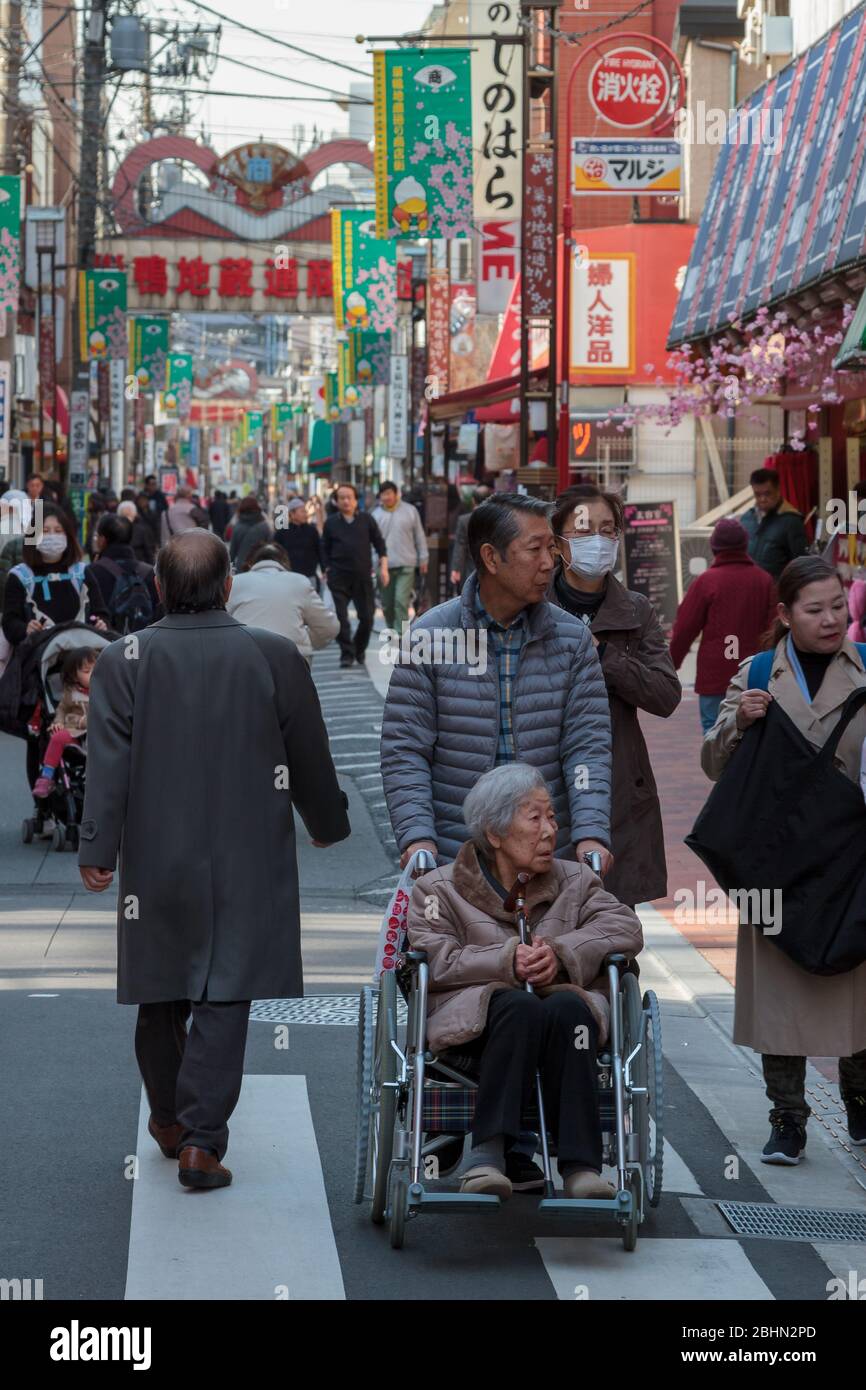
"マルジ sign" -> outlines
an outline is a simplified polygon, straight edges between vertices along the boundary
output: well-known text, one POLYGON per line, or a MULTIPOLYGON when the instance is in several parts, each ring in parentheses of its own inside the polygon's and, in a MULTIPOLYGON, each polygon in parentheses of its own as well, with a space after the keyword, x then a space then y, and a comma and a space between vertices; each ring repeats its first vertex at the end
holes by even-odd
POLYGON ((590 71, 588 94, 592 105, 599 117, 611 124, 628 129, 637 129, 651 124, 666 113, 672 90, 670 74, 660 58, 646 49, 630 45, 612 50, 598 60, 590 71))
POLYGON ((572 142, 571 183, 573 194, 618 192, 625 193, 679 193, 683 150, 677 140, 656 140, 649 138, 614 138, 607 140, 594 140, 575 138, 572 142))
POLYGON ((644 594, 654 606, 666 637, 670 635, 682 594, 681 562, 676 502, 628 503, 624 505, 624 532, 625 584, 628 589, 644 594))

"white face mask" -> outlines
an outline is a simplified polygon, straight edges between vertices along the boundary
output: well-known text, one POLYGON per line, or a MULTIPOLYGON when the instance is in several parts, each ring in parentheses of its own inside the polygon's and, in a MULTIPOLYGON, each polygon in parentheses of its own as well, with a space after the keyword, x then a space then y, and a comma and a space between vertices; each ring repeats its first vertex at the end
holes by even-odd
POLYGON ((38 553, 48 561, 58 560, 66 550, 68 542, 65 534, 48 533, 43 535, 37 546, 38 553))
POLYGON ((569 539, 570 559, 567 563, 573 571, 587 577, 598 578, 612 570, 616 562, 619 548, 619 541, 602 535, 589 535, 569 539))

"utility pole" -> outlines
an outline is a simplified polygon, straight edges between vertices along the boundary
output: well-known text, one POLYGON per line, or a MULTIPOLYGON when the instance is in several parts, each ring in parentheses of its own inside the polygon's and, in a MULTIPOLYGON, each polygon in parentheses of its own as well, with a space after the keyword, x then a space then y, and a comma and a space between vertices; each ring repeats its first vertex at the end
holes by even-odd
MULTIPOLYGON (((2 173, 17 176, 20 171, 18 136, 20 123, 19 85, 21 61, 21 8, 19 0, 6 0, 3 11, 6 59, 2 85, 3 119, 2 173)), ((17 455, 12 452, 12 406, 15 393, 15 342, 17 319, 16 313, 7 311, 4 324, 0 324, 0 362, 8 365, 4 407, 7 418, 6 428, 10 440, 9 469, 13 477, 17 470, 17 455)))

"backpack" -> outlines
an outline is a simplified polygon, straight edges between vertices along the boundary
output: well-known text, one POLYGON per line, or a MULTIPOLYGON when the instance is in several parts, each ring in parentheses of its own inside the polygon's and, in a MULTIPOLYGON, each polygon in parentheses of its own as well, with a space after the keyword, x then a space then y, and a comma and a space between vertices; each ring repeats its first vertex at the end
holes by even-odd
POLYGON ((153 617, 153 605, 146 581, 145 572, 149 567, 134 561, 126 561, 121 564, 104 556, 97 563, 105 566, 115 577, 115 585, 108 600, 109 626, 121 636, 138 631, 149 625, 153 617))
MULTIPOLYGON (((747 689, 767 690, 775 653, 773 648, 757 653, 751 660, 749 671, 747 689)), ((865 667, 866 667, 866 643, 854 643, 865 667)))

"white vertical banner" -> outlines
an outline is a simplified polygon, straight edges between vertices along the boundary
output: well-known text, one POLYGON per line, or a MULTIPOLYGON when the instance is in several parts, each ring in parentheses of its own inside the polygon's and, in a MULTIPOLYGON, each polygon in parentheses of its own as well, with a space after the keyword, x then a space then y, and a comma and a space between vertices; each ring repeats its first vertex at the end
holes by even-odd
POLYGON ((390 363, 390 379, 388 409, 388 451, 391 458, 400 460, 407 458, 408 442, 408 424, 407 417, 408 395, 408 356, 391 354, 390 363))
POLYGON ((110 427, 111 449, 115 451, 125 450, 125 435, 124 431, 125 421, 124 407, 125 399, 124 392, 127 364, 124 359, 118 358, 109 361, 110 383, 110 427))
POLYGON ((73 390, 70 395, 69 479, 70 487, 84 487, 87 480, 88 470, 90 422, 90 390, 73 390))
POLYGON ((605 255, 594 252, 576 265, 572 273, 572 299, 571 370, 585 374, 620 372, 629 374, 635 371, 635 338, 634 253, 612 253, 605 255))
POLYGON ((520 0, 468 0, 468 31, 470 35, 496 34, 495 39, 472 41, 472 105, 474 156, 474 181, 473 208, 475 218, 519 218, 521 213, 522 127, 522 48, 520 44, 503 41, 519 34, 520 0))
POLYGON ((506 37, 519 34, 520 0, 468 0, 468 31, 471 35, 496 34, 496 39, 473 41, 472 72, 473 138, 473 210, 477 229, 476 254, 478 313, 504 313, 519 270, 522 197, 522 45, 505 42, 506 37))
POLYGON ((7 361, 0 361, 0 479, 6 480, 8 475, 10 446, 11 426, 12 392, 11 383, 11 363, 7 361))

